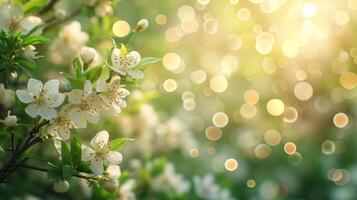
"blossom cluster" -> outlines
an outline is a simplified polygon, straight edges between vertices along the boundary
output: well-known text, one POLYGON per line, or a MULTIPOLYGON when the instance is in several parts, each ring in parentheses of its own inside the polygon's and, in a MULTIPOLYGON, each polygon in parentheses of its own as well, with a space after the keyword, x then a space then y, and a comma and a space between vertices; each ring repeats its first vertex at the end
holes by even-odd
MULTIPOLYGON (((125 99, 130 93, 122 84, 122 80, 140 62, 140 55, 135 51, 131 52, 126 55, 126 50, 114 48, 112 55, 113 71, 122 73, 115 73, 111 76, 106 66, 101 66, 103 70, 94 81, 89 80, 85 80, 82 88, 73 88, 67 92, 60 91, 60 80, 50 80, 43 84, 42 82, 31 77, 27 84, 27 89, 17 90, 16 95, 21 102, 27 105, 25 109, 26 114, 33 118, 41 117, 41 119, 49 121, 47 128, 47 136, 54 139, 55 146, 60 153, 61 151, 61 141, 65 141, 71 138, 70 133, 72 129, 86 128, 88 123, 98 124, 100 117, 100 113, 108 110, 115 115, 121 112, 121 109, 127 105, 125 99), (138 55, 134 58, 129 55, 138 55), (122 54, 117 55, 120 51, 122 54)), ((110 148, 109 133, 104 130, 96 134, 90 143, 90 147, 82 144, 82 161, 86 162, 90 162, 90 169, 95 175, 102 176, 112 185, 118 185, 118 179, 121 173, 120 169, 118 165, 122 160, 122 154, 110 148)), ((81 61, 80 65, 88 64, 97 58, 98 54, 94 48, 84 47, 81 51, 81 61)), ((64 184, 56 183, 56 187, 64 184)))

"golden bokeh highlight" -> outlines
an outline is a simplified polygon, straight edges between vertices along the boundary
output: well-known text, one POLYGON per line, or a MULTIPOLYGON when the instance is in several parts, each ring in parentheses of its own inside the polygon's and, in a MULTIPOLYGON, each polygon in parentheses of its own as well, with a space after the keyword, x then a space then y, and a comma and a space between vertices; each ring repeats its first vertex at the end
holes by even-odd
POLYGON ((245 8, 241 8, 237 13, 238 18, 242 21, 246 21, 250 19, 251 15, 251 13, 249 9, 245 8))
POLYGON ((298 118, 298 111, 293 107, 287 107, 284 112, 283 117, 283 121, 287 123, 294 123, 298 118))
POLYGON ((177 88, 177 84, 175 80, 171 79, 167 79, 166 81, 165 79, 163 86, 165 91, 170 92, 168 93, 174 92, 177 88))
POLYGON ((286 142, 284 146, 284 150, 287 154, 291 155, 295 153, 297 149, 296 145, 294 144, 296 143, 291 142, 287 142, 287 144, 286 142))
POLYGON ((246 183, 247 187, 252 188, 254 188, 256 184, 256 183, 254 179, 248 179, 246 183))
POLYGON ((194 148, 189 151, 189 155, 193 158, 195 158, 199 157, 200 153, 198 149, 194 148))
POLYGON ((296 98, 302 101, 306 101, 310 99, 312 97, 313 93, 313 89, 310 83, 306 82, 299 82, 295 85, 294 90, 294 94, 296 98))
POLYGON ((207 127, 207 128, 205 132, 206 137, 210 140, 215 141, 219 140, 222 136, 222 131, 218 128, 214 126, 211 126, 207 127))
POLYGON ((256 39, 255 47, 258 53, 265 55, 270 53, 272 50, 274 42, 274 37, 271 33, 267 32, 263 32, 259 34, 256 39))
POLYGON ((348 116, 344 113, 340 112, 340 113, 335 114, 333 118, 333 122, 335 126, 339 128, 343 128, 346 127, 349 121, 349 120, 348 116))
POLYGON ((357 85, 357 75, 355 73, 351 72, 345 72, 340 75, 339 81, 342 87, 346 89, 354 89, 357 85))
POLYGON ((212 121, 215 126, 220 128, 224 127, 228 124, 229 118, 228 120, 228 115, 226 113, 222 112, 218 112, 214 114, 212 118, 212 121))
POLYGON ((155 17, 155 22, 159 25, 165 25, 167 22, 167 18, 164 14, 160 14, 155 17))
POLYGON ((117 21, 113 24, 112 29, 113 32, 115 36, 119 37, 123 37, 127 36, 130 32, 130 26, 127 22, 123 20, 118 20, 120 21, 117 21))
POLYGON ((171 52, 167 53, 166 53, 163 57, 162 61, 163 65, 167 70, 172 71, 173 71, 179 68, 181 61, 181 60, 180 56, 175 53, 171 52))
POLYGON ((196 70, 192 72, 190 77, 192 82, 196 84, 201 84, 206 80, 207 76, 206 72, 204 70, 200 69, 198 70, 196 70))
POLYGON ((266 158, 271 154, 271 149, 268 145, 264 144, 260 144, 258 145, 257 145, 254 152, 256 157, 261 159, 265 159, 266 158))
POLYGON ((334 142, 330 140, 325 140, 327 141, 324 141, 321 147, 322 152, 327 155, 329 155, 333 154, 336 150, 336 146, 334 142))
POLYGON ((271 146, 275 146, 279 144, 281 141, 281 137, 280 133, 277 130, 271 129, 267 131, 266 131, 264 135, 264 140, 267 144, 271 146))
POLYGON ((247 104, 243 104, 241 108, 240 107, 240 112, 241 116, 245 118, 246 119, 250 119, 254 117, 256 115, 257 111, 257 107, 255 105, 247 104))
POLYGON ((272 99, 269 101, 268 102, 266 106, 267 112, 273 116, 279 116, 284 112, 285 106, 283 102, 281 100, 277 99, 272 99))
POLYGON ((226 170, 231 171, 235 171, 238 167, 238 163, 235 159, 231 158, 229 159, 227 159, 224 164, 226 170))
POLYGON ((221 93, 225 91, 226 90, 228 86, 228 82, 226 78, 224 76, 218 75, 220 76, 214 76, 210 81, 210 87, 213 91, 217 93, 221 93))
POLYGON ((244 94, 244 99, 247 104, 249 104, 253 105, 258 103, 260 97, 258 92, 256 90, 250 89, 251 90, 247 90, 244 94))

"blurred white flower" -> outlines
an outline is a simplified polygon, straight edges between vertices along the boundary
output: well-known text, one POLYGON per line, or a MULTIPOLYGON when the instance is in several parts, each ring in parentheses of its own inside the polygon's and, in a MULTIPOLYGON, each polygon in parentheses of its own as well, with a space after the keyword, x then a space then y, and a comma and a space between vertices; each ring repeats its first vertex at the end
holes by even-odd
MULTIPOLYGON (((41 18, 33 16, 28 16, 24 18, 23 19, 24 15, 22 7, 20 4, 4 4, 0 5, 0 29, 6 31, 11 27, 16 31, 20 31, 24 33, 28 33, 34 28, 40 24, 42 23, 42 22, 41 18)), ((34 33, 37 34, 41 33, 40 29, 38 31, 34 33)))
POLYGON ((231 196, 228 190, 224 189, 222 189, 214 182, 214 178, 212 174, 208 174, 202 177, 196 176, 193 179, 194 184, 195 192, 199 197, 209 200, 214 200, 218 199, 223 200, 235 200, 231 196))
POLYGON ((55 138, 59 136, 62 140, 68 140, 70 137, 70 131, 69 129, 75 128, 75 126, 74 122, 69 119, 69 105, 66 105, 62 107, 59 113, 55 118, 50 121, 50 124, 47 129, 48 133, 54 136, 55 138))
POLYGON ((116 48, 112 51, 111 57, 111 61, 113 66, 109 66, 112 70, 120 74, 125 76, 128 75, 133 78, 136 79, 140 79, 144 77, 143 73, 139 70, 138 69, 134 69, 136 65, 140 62, 141 58, 140 54, 136 51, 132 51, 128 53, 123 53, 120 49, 116 48))
MULTIPOLYGON (((90 143, 92 148, 83 145, 82 150, 82 160, 85 161, 90 161, 90 167, 93 173, 97 175, 102 175, 104 170, 104 168, 103 164, 117 165, 121 163, 122 159, 122 154, 118 152, 112 151, 110 150, 109 143, 109 135, 107 131, 99 131, 94 137, 91 141, 90 143)), ((114 167, 109 170, 114 170, 114 167)), ((112 177, 117 176, 112 174, 112 175, 114 176, 112 177)))
POLYGON ((74 21, 69 24, 63 27, 63 28, 59 33, 57 38, 52 44, 50 48, 50 53, 52 61, 57 64, 63 63, 67 63, 71 60, 77 55, 84 44, 88 41, 89 37, 87 33, 81 31, 81 25, 78 21, 74 21))
POLYGON ((124 200, 136 200, 135 193, 134 194, 133 190, 135 186, 135 180, 133 179, 129 179, 123 184, 119 187, 119 199, 124 200))
POLYGON ((10 111, 9 110, 8 115, 4 120, 3 122, 6 127, 14 127, 16 125, 17 121, 17 117, 14 115, 10 115, 10 111))
POLYGON ((97 51, 93 48, 89 47, 83 47, 80 52, 80 56, 82 61, 85 65, 90 65, 90 64, 98 59, 98 55, 97 51))
POLYGON ((108 179, 103 181, 102 184, 108 191, 114 191, 118 188, 119 182, 119 178, 121 174, 121 171, 119 166, 117 165, 109 165, 105 171, 104 174, 108 179))
POLYGON ((128 94, 129 96, 129 91, 121 86, 120 83, 120 77, 118 76, 114 76, 109 83, 102 79, 98 80, 96 88, 97 92, 100 92, 99 96, 108 107, 109 109, 115 113, 119 113, 121 111, 121 107, 126 107, 126 103, 124 99, 128 94))
POLYGON ((25 108, 25 112, 30 116, 34 118, 40 116, 46 120, 50 120, 57 116, 57 111, 54 109, 62 104, 65 98, 65 94, 59 93, 59 80, 51 80, 45 83, 44 87, 42 83, 43 82, 30 78, 27 85, 27 90, 17 90, 16 93, 17 96, 21 102, 28 104, 31 103, 25 108))
POLYGON ((0 83, 0 105, 2 105, 6 108, 8 108, 12 106, 14 104, 15 100, 15 95, 14 91, 13 91, 9 89, 5 89, 5 87, 3 83, 0 83))
POLYGON ((95 8, 95 14, 101 17, 108 16, 108 15, 112 15, 113 13, 113 9, 110 1, 101 1, 95 8))
POLYGON ((155 177, 151 180, 151 184, 154 190, 158 191, 167 190, 173 189, 175 192, 179 194, 187 192, 190 188, 190 182, 186 181, 182 175, 180 174, 175 173, 174 165, 171 163, 167 163, 165 166, 164 172, 160 175, 156 177, 155 177))
POLYGON ((74 121, 76 126, 79 128, 85 128, 87 125, 87 121, 88 121, 95 124, 99 122, 99 116, 98 111, 104 108, 104 105, 102 101, 99 97, 95 92, 92 92, 92 86, 91 81, 87 80, 84 85, 84 89, 83 90, 79 89, 73 89, 69 94, 68 99, 69 103, 71 106, 69 113, 69 118, 73 121, 74 121))

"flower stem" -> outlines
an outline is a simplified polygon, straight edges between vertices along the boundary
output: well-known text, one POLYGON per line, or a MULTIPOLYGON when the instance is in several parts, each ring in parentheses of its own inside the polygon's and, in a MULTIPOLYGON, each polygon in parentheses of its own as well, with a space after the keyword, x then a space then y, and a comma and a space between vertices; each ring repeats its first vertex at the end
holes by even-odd
POLYGON ((25 151, 29 149, 34 145, 40 142, 42 139, 36 136, 36 135, 40 130, 42 127, 49 123, 49 121, 44 121, 33 128, 28 134, 28 138, 25 143, 21 147, 14 149, 12 149, 13 152, 9 161, 6 162, 0 169, 0 184, 2 183, 6 183, 7 181, 8 176, 20 166, 18 165, 20 165, 25 162, 28 158, 24 158, 22 157, 25 151))

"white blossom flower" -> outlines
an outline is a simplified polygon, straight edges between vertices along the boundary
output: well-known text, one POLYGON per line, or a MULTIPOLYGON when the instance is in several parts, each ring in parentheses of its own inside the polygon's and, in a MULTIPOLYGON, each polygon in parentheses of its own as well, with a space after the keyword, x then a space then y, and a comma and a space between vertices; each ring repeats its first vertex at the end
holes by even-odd
POLYGON ((131 200, 136 200, 136 197, 134 192, 133 192, 135 185, 135 180, 133 179, 129 179, 123 184, 119 187, 119 191, 118 191, 120 199, 131 200))
MULTIPOLYGON (((20 31, 26 34, 27 33, 37 26, 42 23, 42 22, 41 18, 34 16, 28 16, 24 18, 23 19, 24 15, 22 7, 20 4, 4 4, 0 5, 0 29, 1 29, 5 31, 9 29, 11 26, 15 31, 20 31)), ((34 33, 38 34, 42 32, 39 30, 34 33)))
POLYGON ((105 188, 109 191, 114 191, 118 188, 119 182, 119 180, 118 180, 121 174, 121 171, 119 166, 117 165, 112 165, 108 166, 104 173, 105 177, 109 178, 101 183, 102 184, 104 188, 105 188))
POLYGON ((180 174, 175 173, 175 169, 173 164, 168 162, 165 166, 164 172, 160 175, 156 177, 153 178, 151 184, 154 190, 158 191, 167 190, 173 189, 178 194, 187 192, 190 188, 190 182, 186 181, 182 175, 180 174))
POLYGON ((25 112, 30 116, 34 118, 40 116, 46 120, 50 120, 57 115, 57 111, 54 109, 62 104, 65 98, 65 94, 59 93, 59 80, 51 80, 45 83, 44 87, 42 83, 43 82, 30 78, 27 85, 27 90, 16 90, 16 94, 20 101, 29 105, 25 108, 25 112))
POLYGON ((32 45, 29 45, 21 50, 23 50, 23 56, 28 59, 35 59, 40 57, 38 56, 37 55, 36 47, 32 45))
POLYGON ((12 106, 14 104, 15 100, 15 95, 14 91, 13 91, 9 89, 5 89, 5 87, 3 83, 0 83, 0 105, 2 105, 6 108, 8 108, 12 106))
POLYGON ((205 199, 210 200, 214 200, 218 199, 225 200, 234 200, 227 189, 222 189, 214 182, 214 178, 212 174, 208 174, 202 177, 195 176, 193 180, 194 184, 195 191, 197 195, 198 196, 205 199))
POLYGON ((99 96, 108 107, 111 110, 115 113, 119 113, 121 111, 121 107, 126 107, 126 103, 124 99, 128 94, 129 96, 129 91, 121 86, 120 83, 120 78, 119 76, 115 76, 111 79, 110 83, 108 83, 104 80, 101 79, 97 82, 96 91, 100 93, 99 96))
POLYGON ((81 30, 81 25, 78 21, 74 21, 69 24, 63 27, 63 28, 59 33, 57 38, 51 45, 50 49, 50 53, 52 61, 58 64, 64 63, 68 63, 71 60, 77 55, 84 44, 88 41, 89 37, 87 33, 82 31, 81 30))
POLYGON ((102 17, 106 16, 114 14, 113 13, 113 8, 110 1, 101 1, 95 8, 95 12, 98 16, 102 17))
POLYGON ((117 48, 114 48, 111 55, 111 61, 113 66, 109 66, 112 70, 122 75, 128 75, 133 78, 136 79, 140 79, 144 77, 144 76, 141 70, 135 69, 135 66, 140 62, 141 58, 140 54, 136 51, 132 51, 128 53, 117 48))
POLYGON ((70 137, 70 131, 69 129, 75 128, 75 126, 74 122, 69 119, 69 105, 66 105, 62 107, 59 113, 55 118, 50 121, 50 124, 47 129, 48 133, 52 135, 56 138, 59 136, 61 140, 68 140, 70 137))
POLYGON ((4 125, 7 127, 14 127, 16 125, 17 121, 17 117, 14 115, 10 115, 10 111, 9 110, 8 115, 3 121, 4 125))
POLYGON ((90 64, 94 61, 98 59, 98 55, 97 51, 93 48, 87 47, 83 47, 80 52, 81 59, 85 65, 89 65, 90 64))
POLYGON ((95 124, 99 122, 99 116, 98 111, 102 109, 104 109, 104 105, 102 101, 98 95, 94 92, 92 92, 92 86, 91 81, 87 80, 84 85, 84 89, 82 90, 78 89, 74 89, 69 93, 68 100, 71 106, 69 113, 69 118, 73 121, 74 121, 76 126, 79 128, 85 128, 87 125, 87 121, 88 121, 95 124))
POLYGON ((97 175, 102 175, 104 170, 104 168, 103 164, 117 165, 121 163, 122 159, 122 154, 118 152, 112 151, 110 150, 109 143, 109 135, 107 131, 99 131, 94 137, 91 141, 90 143, 92 148, 85 146, 83 146, 82 153, 82 160, 85 161, 90 161, 90 167, 93 173, 97 175))

